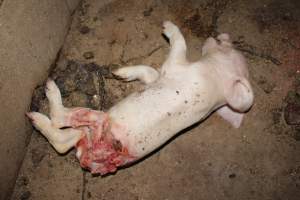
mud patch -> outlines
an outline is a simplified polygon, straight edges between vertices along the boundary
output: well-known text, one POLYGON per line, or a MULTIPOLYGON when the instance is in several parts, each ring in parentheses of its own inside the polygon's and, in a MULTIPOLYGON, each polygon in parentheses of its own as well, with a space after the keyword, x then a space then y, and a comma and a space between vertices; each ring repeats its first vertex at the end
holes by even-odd
POLYGON ((299 125, 300 123, 300 104, 297 100, 297 102, 289 103, 288 104, 285 108, 285 114, 284 116, 287 124, 290 125, 299 125))
MULTIPOLYGON (((281 60, 283 61, 283 66, 287 68, 290 72, 290 73, 294 75, 295 73, 298 74, 300 73, 300 34, 299 36, 300 28, 299 23, 295 23, 294 25, 295 27, 291 30, 287 31, 285 38, 282 39, 284 44, 286 44, 287 48, 287 49, 282 56, 281 60)), ((300 19, 300 14, 299 17, 300 19)))
POLYGON ((204 5, 200 5, 198 9, 192 10, 193 15, 189 16, 185 17, 185 18, 182 23, 183 23, 183 27, 189 28, 191 32, 198 37, 203 37, 205 38, 210 36, 215 37, 219 34, 217 28, 218 30, 218 20, 224 11, 228 2, 228 0, 222 1, 216 0, 218 1, 210 1, 204 5))
POLYGON ((295 0, 289 0, 283 2, 279 0, 274 0, 276 1, 271 1, 262 7, 257 8, 252 18, 257 24, 257 26, 261 34, 262 33, 269 34, 274 32, 279 34, 281 42, 286 46, 285 50, 279 53, 280 57, 275 60, 268 57, 274 64, 280 64, 292 73, 299 72, 300 68, 300 50, 300 38, 299 34, 300 28, 300 5, 299 1, 295 0), (276 60, 280 60, 280 63, 277 62, 276 60))
POLYGON ((286 29, 290 29, 293 28, 293 23, 299 21, 300 12, 299 11, 300 6, 299 1, 296 0, 286 1, 283 2, 279 0, 274 0, 276 1, 272 1, 264 6, 256 9, 253 18, 257 23, 259 29, 261 33, 265 31, 267 31, 272 28, 282 29, 282 28, 286 29), (298 12, 297 9, 292 9, 296 7, 297 8, 298 6, 298 12))
POLYGON ((299 74, 296 78, 293 90, 290 90, 285 98, 284 117, 286 124, 290 125, 290 127, 291 127, 294 139, 298 141, 300 140, 300 92, 299 94, 300 88, 300 83, 299 74))
POLYGON ((105 94, 106 94, 104 78, 112 78, 111 70, 114 69, 114 65, 108 66, 101 66, 94 63, 82 63, 70 60, 68 60, 65 65, 56 68, 50 73, 50 77, 54 80, 60 89, 63 99, 65 106, 70 107, 80 106, 83 107, 89 107, 94 109, 98 109, 106 107, 106 103, 105 94))

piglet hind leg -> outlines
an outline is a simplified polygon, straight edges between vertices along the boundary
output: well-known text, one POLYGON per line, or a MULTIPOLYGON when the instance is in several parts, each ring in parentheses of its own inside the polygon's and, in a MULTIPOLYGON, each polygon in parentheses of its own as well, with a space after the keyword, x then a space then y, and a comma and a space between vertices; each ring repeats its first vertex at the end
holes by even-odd
POLYGON ((49 79, 46 84, 46 90, 45 92, 49 102, 50 112, 51 124, 52 122, 53 127, 57 128, 68 127, 76 127, 85 125, 89 125, 89 120, 85 120, 84 118, 78 119, 78 116, 83 115, 81 116, 86 116, 91 110, 87 108, 76 107, 74 108, 67 108, 63 106, 62 101, 61 94, 59 89, 53 80, 49 79))
POLYGON ((27 115, 32 121, 33 124, 35 128, 41 132, 47 139, 57 152, 62 153, 64 153, 76 145, 76 144, 84 135, 80 129, 75 129, 71 128, 65 129, 60 129, 53 126, 50 119, 46 116, 40 113, 36 112, 31 112, 27 113, 27 115))
POLYGON ((70 112, 69 109, 65 108, 62 103, 62 101, 61 94, 59 89, 53 80, 49 79, 47 80, 45 91, 46 95, 49 102, 50 112, 50 116, 52 124, 54 127, 59 128, 64 127, 68 125, 66 121, 67 116, 70 112))
POLYGON ((59 153, 63 153, 73 147, 77 150, 76 155, 79 160, 82 167, 88 169, 93 173, 97 173, 104 174, 113 172, 117 170, 117 167, 124 165, 136 159, 128 151, 124 129, 111 122, 108 115, 104 112, 93 110, 86 108, 67 108, 63 106, 60 92, 53 80, 48 80, 46 87, 46 93, 50 106, 50 112, 51 120, 43 114, 37 113, 29 113, 28 116, 33 120, 33 124, 49 141, 59 153), (74 128, 60 129, 62 127, 72 127, 74 128))

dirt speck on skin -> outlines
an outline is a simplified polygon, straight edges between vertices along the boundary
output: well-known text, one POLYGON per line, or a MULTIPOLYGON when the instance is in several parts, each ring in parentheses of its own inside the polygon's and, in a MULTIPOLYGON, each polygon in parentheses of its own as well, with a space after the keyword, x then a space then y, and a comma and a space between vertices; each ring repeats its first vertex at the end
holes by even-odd
MULTIPOLYGON (((300 83, 299 79, 300 61, 300 12, 299 1, 295 0, 282 1, 278 0, 249 1, 243 0, 186 0, 164 0, 160 1, 150 0, 118 0, 108 1, 84 0, 74 16, 71 29, 67 38, 56 66, 50 73, 50 77, 56 82, 62 93, 64 105, 69 107, 80 106, 106 110, 132 92, 144 90, 144 85, 135 81, 127 83, 123 82, 112 75, 113 70, 125 65, 145 64, 159 69, 169 51, 169 45, 161 35, 163 20, 170 20, 178 25, 185 37, 188 47, 188 57, 195 61, 201 57, 201 46, 206 38, 224 32, 229 33, 234 44, 245 56, 249 65, 250 79, 255 95, 255 103, 249 112, 245 114, 242 126, 238 129, 233 128, 215 113, 205 121, 187 129, 158 151, 135 165, 120 170, 114 174, 103 177, 93 176, 81 169, 73 151, 59 156, 38 132, 33 133, 12 199, 20 199, 28 191, 30 199, 92 199, 142 199, 146 200, 155 199, 222 199, 226 200, 239 199, 285 199, 296 200, 300 199, 300 146, 299 99, 300 83), (83 56, 88 52, 94 55, 83 56)), ((48 104, 44 91, 44 85, 40 85, 34 92, 31 109, 48 114, 48 104)), ((183 114, 173 112, 165 115, 183 114)), ((180 91, 174 91, 180 96, 180 91)))

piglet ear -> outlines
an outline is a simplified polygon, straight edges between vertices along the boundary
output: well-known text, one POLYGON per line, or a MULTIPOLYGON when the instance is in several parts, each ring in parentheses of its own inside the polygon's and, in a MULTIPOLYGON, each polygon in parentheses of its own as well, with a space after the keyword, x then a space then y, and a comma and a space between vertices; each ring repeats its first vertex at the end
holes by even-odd
POLYGON ((234 128, 238 128, 240 127, 243 120, 244 113, 236 112, 232 110, 232 109, 225 105, 226 106, 224 106, 220 108, 216 111, 218 115, 222 117, 222 118, 230 123, 234 128))
POLYGON ((242 77, 238 77, 228 82, 228 83, 225 87, 225 92, 224 90, 225 97, 229 106, 234 110, 240 112, 245 112, 250 109, 251 105, 252 107, 254 97, 253 92, 251 86, 249 82, 246 78, 242 77))

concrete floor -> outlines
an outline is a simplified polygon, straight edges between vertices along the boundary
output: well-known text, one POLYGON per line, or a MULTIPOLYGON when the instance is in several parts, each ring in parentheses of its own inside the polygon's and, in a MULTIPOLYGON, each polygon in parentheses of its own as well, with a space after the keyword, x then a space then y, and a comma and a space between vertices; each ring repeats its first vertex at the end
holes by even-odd
MULTIPOLYGON (((131 92, 142 86, 137 82, 125 83, 111 78, 110 70, 118 66, 136 64, 148 64, 158 68, 168 53, 168 44, 161 35, 162 30, 161 25, 163 20, 171 20, 181 28, 188 44, 190 61, 200 57, 201 45, 207 37, 222 32, 230 33, 235 45, 244 53, 248 60, 252 83, 256 97, 254 106, 246 116, 241 128, 235 130, 227 123, 215 115, 183 132, 158 151, 135 165, 118 171, 116 174, 103 177, 91 175, 81 169, 73 151, 63 156, 57 154, 39 133, 34 132, 13 194, 12 199, 50 199, 63 200, 89 199, 93 200, 134 199, 146 200, 159 199, 230 199, 273 200, 286 199, 293 200, 300 199, 300 136, 299 115, 286 107, 299 103, 300 79, 300 3, 296 0, 281 1, 277 0, 188 0, 183 2, 179 0, 121 0, 109 1, 85 0, 74 16, 72 27, 56 64, 49 75, 56 80, 62 92, 66 106, 87 106, 104 110, 131 92)), ((43 90, 43 86, 39 86, 34 95, 32 109, 47 113, 48 109, 43 90)))

